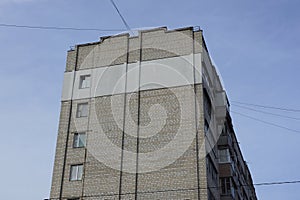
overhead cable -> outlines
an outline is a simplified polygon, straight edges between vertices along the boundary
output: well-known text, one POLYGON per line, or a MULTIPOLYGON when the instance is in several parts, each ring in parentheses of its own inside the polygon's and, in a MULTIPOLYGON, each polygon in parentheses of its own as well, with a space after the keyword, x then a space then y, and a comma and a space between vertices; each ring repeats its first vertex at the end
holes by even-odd
POLYGON ((124 29, 108 29, 90 28, 84 28, 66 27, 48 26, 41 26, 27 25, 9 24, 4 23, 0 23, 0 27, 4 27, 19 28, 35 29, 52 30, 61 30, 78 31, 94 31, 105 32, 109 32, 124 31, 124 29))

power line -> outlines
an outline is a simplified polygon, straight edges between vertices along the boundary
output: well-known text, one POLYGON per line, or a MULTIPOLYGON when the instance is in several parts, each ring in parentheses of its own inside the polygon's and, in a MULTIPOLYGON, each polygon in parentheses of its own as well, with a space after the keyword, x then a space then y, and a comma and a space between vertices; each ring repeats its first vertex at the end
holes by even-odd
POLYGON ((113 0, 110 0, 112 4, 116 10, 120 17, 127 29, 129 31, 133 34, 133 33, 131 29, 125 19, 122 15, 117 6, 113 0))
POLYGON ((300 131, 298 130, 292 129, 284 126, 278 125, 274 123, 262 120, 251 116, 240 113, 239 112, 231 111, 231 112, 242 116, 253 120, 257 121, 273 126, 283 129, 293 132, 300 133, 300 131))
POLYGON ((271 185, 276 185, 291 184, 295 184, 300 183, 300 180, 295 180, 297 181, 286 181, 276 182, 272 182, 258 183, 252 185, 258 186, 271 185))
POLYGON ((35 29, 52 30, 61 30, 78 31, 94 31, 107 32, 124 31, 124 29, 107 29, 89 28, 84 28, 66 27, 48 26, 40 26, 26 25, 8 24, 4 23, 0 23, 0 27, 20 28, 35 29))
POLYGON ((231 105, 235 105, 234 106, 249 110, 257 112, 271 115, 280 117, 285 118, 296 120, 300 120, 300 118, 292 117, 284 115, 272 113, 271 112, 267 112, 251 108, 248 107, 235 104, 231 104, 231 105))
POLYGON ((258 107, 272 109, 280 110, 284 111, 295 112, 300 112, 300 110, 298 109, 287 108, 279 107, 271 106, 263 105, 248 103, 237 101, 232 101, 230 102, 234 102, 236 103, 245 105, 258 107))

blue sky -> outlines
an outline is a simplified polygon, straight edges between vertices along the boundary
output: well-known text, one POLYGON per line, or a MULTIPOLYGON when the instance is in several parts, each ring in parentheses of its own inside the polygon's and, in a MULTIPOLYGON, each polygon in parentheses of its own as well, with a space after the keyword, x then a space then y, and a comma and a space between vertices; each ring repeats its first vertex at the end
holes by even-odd
MULTIPOLYGON (((204 35, 211 55, 221 73, 230 100, 298 109, 300 96, 299 89, 300 38, 299 13, 300 2, 296 0, 264 0, 242 1, 235 0, 217 1, 188 0, 184 1, 139 0, 115 1, 132 28, 144 27, 167 26, 171 29, 193 25, 199 25, 204 31, 204 35)), ((3 87, 0 102, 0 110, 5 112, 0 117, 2 136, 0 148, 2 155, 0 159, 2 176, 0 183, 1 199, 42 199, 49 196, 60 108, 60 97, 67 50, 75 44, 96 41, 103 35, 115 34, 115 32, 59 31, 23 29, 0 27, 0 83, 3 87)), ((234 125, 244 156, 248 163, 255 183, 291 180, 300 180, 300 162, 297 158, 300 151, 300 133, 295 133, 252 120, 233 113, 232 116, 234 125)), ((27 25, 60 26, 89 28, 124 29, 123 24, 108 0, 73 1, 69 0, 1 0, 0 5, 0 23, 27 25)), ((266 186, 255 187, 259 199, 281 200, 286 199, 297 199, 300 195, 299 184, 292 185, 266 186)), ((299 121, 285 119, 253 112, 232 105, 232 110, 267 121, 298 130, 300 130, 299 121)), ((289 112, 284 114, 300 118, 300 114, 289 112)))

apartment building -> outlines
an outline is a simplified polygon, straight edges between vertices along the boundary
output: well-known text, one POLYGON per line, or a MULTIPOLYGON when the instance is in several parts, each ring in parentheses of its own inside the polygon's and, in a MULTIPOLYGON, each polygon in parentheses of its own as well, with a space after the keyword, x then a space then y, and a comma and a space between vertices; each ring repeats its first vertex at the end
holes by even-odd
POLYGON ((212 63, 200 27, 190 27, 173 30, 162 27, 148 30, 140 30, 136 36, 127 33, 103 37, 98 42, 77 45, 68 52, 63 87, 60 117, 50 199, 83 199, 87 200, 104 199, 186 199, 219 200, 235 199, 240 200, 257 200, 250 172, 240 150, 231 121, 230 106, 227 96, 215 67, 212 63))

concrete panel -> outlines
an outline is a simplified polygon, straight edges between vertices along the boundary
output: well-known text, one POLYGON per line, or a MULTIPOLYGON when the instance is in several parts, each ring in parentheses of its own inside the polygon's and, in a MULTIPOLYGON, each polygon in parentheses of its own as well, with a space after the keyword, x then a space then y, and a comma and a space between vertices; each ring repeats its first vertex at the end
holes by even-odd
POLYGON ((127 81, 127 92, 129 93, 138 91, 139 85, 139 62, 135 62, 137 63, 128 64, 127 81))
POLYGON ((193 77, 193 63, 192 56, 191 55, 187 56, 162 59, 142 62, 141 71, 141 90, 155 89, 160 88, 179 86, 191 84, 194 82, 193 77))
POLYGON ((196 53, 198 54, 194 54, 194 59, 195 75, 195 81, 196 85, 198 83, 202 83, 202 66, 201 57, 202 57, 201 53, 196 53))
MULTIPOLYGON (((202 83, 201 66, 201 54, 195 54, 193 59, 193 54, 189 55, 141 62, 141 68, 139 62, 128 64, 127 75, 127 93, 136 92, 139 88, 139 76, 141 76, 140 86, 141 86, 140 90, 144 90, 166 88, 194 84, 194 72, 195 74, 195 83, 202 83), (194 64, 195 70, 193 67, 194 64)), ((65 73, 62 98, 63 101, 72 99, 80 99, 125 93, 126 69, 126 64, 117 65, 92 69, 75 71, 65 73), (89 88, 80 89, 80 77, 84 75, 91 75, 91 84, 89 88), (73 86, 74 73, 75 76, 74 89, 73 86), (73 97, 72 94, 72 88, 73 90, 73 97)))
POLYGON ((73 83, 75 71, 71 71, 73 72, 68 72, 64 73, 63 87, 62 90, 62 101, 70 100, 72 95, 73 83))
POLYGON ((98 68, 93 70, 93 77, 94 85, 92 90, 93 92, 92 97, 110 95, 125 93, 126 68, 125 64, 121 65, 117 65, 103 68, 98 68))

